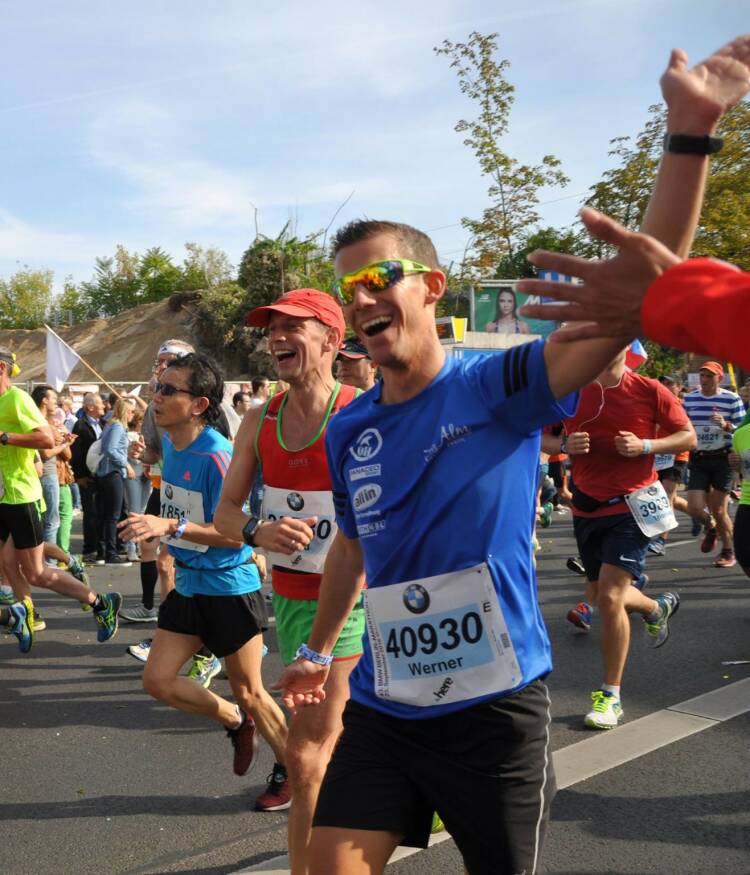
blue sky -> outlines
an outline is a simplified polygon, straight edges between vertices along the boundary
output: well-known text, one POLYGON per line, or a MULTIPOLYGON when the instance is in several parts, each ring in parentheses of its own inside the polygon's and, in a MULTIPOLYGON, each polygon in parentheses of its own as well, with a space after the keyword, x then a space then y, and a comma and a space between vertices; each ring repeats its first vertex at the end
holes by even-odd
POLYGON ((749 27, 746 0, 526 0, 522 3, 432 0, 361 2, 261 2, 149 0, 42 3, 0 2, 4 36, 0 122, 3 127, 3 171, 0 189, 0 276, 6 277, 20 265, 54 269, 58 288, 68 273, 78 280, 90 278, 96 256, 112 254, 118 242, 137 252, 158 244, 181 260, 185 241, 224 248, 235 264, 254 235, 253 207, 262 233, 274 236, 290 218, 301 236, 327 225, 345 197, 354 192, 334 224, 362 215, 402 220, 432 232, 443 261, 459 260, 467 239, 459 218, 479 215, 486 204, 486 186, 472 155, 452 126, 473 112, 446 60, 431 52, 444 38, 460 42, 473 30, 498 31, 500 55, 510 61, 509 77, 518 90, 505 151, 527 163, 555 153, 571 180, 568 188, 543 192, 543 222, 559 226, 572 224, 583 194, 609 164, 608 139, 637 132, 658 95, 658 79, 673 46, 684 47, 694 63, 749 27))

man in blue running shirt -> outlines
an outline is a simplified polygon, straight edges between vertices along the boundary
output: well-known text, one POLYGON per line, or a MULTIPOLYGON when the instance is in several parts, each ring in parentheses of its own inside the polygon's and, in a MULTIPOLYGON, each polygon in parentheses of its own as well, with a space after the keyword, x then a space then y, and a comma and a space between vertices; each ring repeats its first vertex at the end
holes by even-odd
MULTIPOLYGON (((370 875, 382 872, 397 844, 426 847, 434 809, 454 838, 470 875, 536 872, 554 784, 549 751, 549 700, 543 678, 551 669, 550 646, 537 601, 531 548, 541 427, 568 416, 576 405, 575 391, 590 382, 633 338, 564 343, 529 342, 481 359, 447 359, 436 332, 435 311, 446 285, 432 241, 417 229, 391 222, 357 221, 340 230, 334 240, 336 292, 348 321, 383 374, 381 383, 344 409, 329 426, 327 448, 339 530, 327 558, 314 627, 296 662, 286 668, 280 682, 288 708, 312 707, 322 701, 332 645, 359 592, 356 584, 364 570, 368 584, 363 655, 351 676, 351 697, 343 717, 344 729, 327 771, 315 813, 309 875, 370 875)), ((693 238, 707 170, 707 155, 666 151, 642 229, 684 257, 693 238)), ((669 135, 710 135, 728 103, 726 92, 732 73, 721 52, 689 71, 684 53, 676 50, 662 79, 669 135)))
POLYGON ((267 620, 258 571, 250 548, 217 533, 213 521, 233 447, 212 425, 218 421, 224 386, 218 366, 206 356, 192 353, 174 360, 158 379, 153 400, 155 423, 164 428, 160 515, 132 514, 120 524, 124 541, 161 537, 176 562, 176 583, 159 608, 158 625, 144 673, 143 686, 150 695, 180 710, 210 718, 226 727, 234 748, 234 773, 244 775, 252 764, 258 744, 256 728, 272 748, 277 762, 283 763, 287 729, 282 711, 264 688, 261 680, 262 636, 267 620), (216 657, 223 657, 237 706, 179 674, 182 665, 205 644, 216 657))

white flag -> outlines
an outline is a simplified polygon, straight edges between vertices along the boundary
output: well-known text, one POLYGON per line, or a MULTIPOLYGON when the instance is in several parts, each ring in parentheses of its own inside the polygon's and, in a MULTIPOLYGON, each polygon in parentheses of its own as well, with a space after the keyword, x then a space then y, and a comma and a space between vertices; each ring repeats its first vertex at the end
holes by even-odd
POLYGON ((49 326, 45 326, 47 330, 46 347, 46 380, 57 392, 61 390, 71 372, 80 359, 77 353, 60 338, 49 326))

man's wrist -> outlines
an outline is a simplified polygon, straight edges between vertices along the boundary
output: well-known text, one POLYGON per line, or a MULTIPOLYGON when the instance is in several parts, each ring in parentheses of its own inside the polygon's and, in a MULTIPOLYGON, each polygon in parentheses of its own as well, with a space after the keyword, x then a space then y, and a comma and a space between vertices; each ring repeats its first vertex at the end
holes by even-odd
POLYGON ((643 447, 641 453, 643 455, 649 455, 653 453, 652 444, 652 439, 642 439, 642 443, 643 447))
POLYGON ((324 667, 330 666, 333 661, 333 655, 321 653, 309 647, 306 643, 301 643, 294 657, 298 660, 302 659, 324 667))
POLYGON ((713 136, 717 130, 721 115, 709 118, 703 118, 697 117, 694 110, 668 110, 666 125, 666 134, 685 134, 693 136, 713 136))

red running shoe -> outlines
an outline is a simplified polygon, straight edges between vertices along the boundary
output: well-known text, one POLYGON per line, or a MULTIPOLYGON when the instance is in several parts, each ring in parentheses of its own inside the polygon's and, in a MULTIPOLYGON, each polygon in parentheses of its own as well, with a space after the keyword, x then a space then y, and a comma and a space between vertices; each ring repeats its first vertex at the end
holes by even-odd
POLYGON ((706 528, 705 534, 700 546, 701 553, 710 553, 714 549, 717 538, 717 531, 716 527, 706 528))
POLYGON ((267 788, 255 801, 255 811, 279 811, 288 809, 291 804, 291 792, 286 770, 284 766, 278 763, 274 763, 273 770, 267 779, 267 788))
POLYGON ((736 566, 736 560, 734 552, 730 549, 722 549, 719 558, 714 562, 714 566, 718 568, 730 568, 736 566))
POLYGON ((587 631, 590 629, 592 620, 592 609, 587 603, 581 602, 567 613, 566 618, 568 621, 577 627, 587 631))
POLYGON ((254 761, 259 745, 259 740, 255 724, 251 716, 243 712, 244 720, 240 727, 235 729, 227 729, 227 734, 234 749, 233 770, 236 775, 243 776, 248 772, 254 761))

